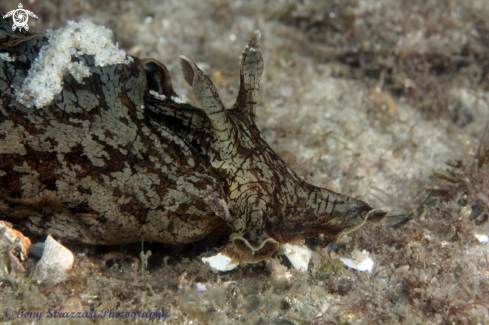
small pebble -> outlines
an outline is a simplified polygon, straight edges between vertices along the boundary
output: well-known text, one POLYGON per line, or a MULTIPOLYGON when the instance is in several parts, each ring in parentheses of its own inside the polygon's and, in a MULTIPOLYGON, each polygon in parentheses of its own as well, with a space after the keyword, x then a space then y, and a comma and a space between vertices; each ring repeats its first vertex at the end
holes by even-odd
POLYGON ((45 243, 40 242, 32 245, 30 249, 29 254, 39 259, 41 259, 45 248, 45 243))

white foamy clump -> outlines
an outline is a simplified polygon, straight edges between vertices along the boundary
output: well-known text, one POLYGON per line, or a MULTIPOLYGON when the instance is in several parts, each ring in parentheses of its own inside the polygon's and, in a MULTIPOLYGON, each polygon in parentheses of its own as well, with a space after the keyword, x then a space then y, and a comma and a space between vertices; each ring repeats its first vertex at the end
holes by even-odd
POLYGON ((171 98, 175 103, 184 104, 188 103, 189 100, 183 93, 180 97, 176 96, 171 96, 171 98))
MULTIPOLYGON (((123 63, 127 64, 133 61, 132 57, 126 55, 125 50, 119 49, 117 43, 114 45, 112 41, 113 35, 112 31, 102 26, 97 26, 91 22, 86 20, 78 22, 68 21, 67 26, 54 31, 49 30, 45 33, 48 38, 48 44, 44 45, 40 50, 39 55, 32 64, 27 77, 22 85, 22 88, 16 92, 17 100, 29 108, 33 105, 39 108, 49 104, 53 100, 54 96, 60 93, 62 89, 62 81, 63 75, 71 61, 72 55, 76 56, 85 55, 94 55, 95 66, 103 66, 123 63)), ((85 68, 79 76, 86 77, 90 75, 85 68)))
POLYGON ((72 62, 68 63, 67 68, 71 75, 75 78, 78 83, 82 83, 83 82, 83 78, 88 77, 91 75, 90 70, 88 66, 85 66, 83 61, 79 62, 72 62))
POLYGON ((166 100, 166 96, 162 94, 160 94, 157 92, 153 90, 149 90, 149 93, 156 98, 162 100, 166 100))

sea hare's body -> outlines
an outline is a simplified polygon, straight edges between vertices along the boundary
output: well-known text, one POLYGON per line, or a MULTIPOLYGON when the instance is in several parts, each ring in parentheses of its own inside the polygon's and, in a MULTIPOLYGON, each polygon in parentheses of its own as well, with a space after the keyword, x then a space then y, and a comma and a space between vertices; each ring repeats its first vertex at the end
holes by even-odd
POLYGON ((342 234, 360 227, 368 218, 373 222, 380 222, 386 211, 372 209, 364 202, 307 184, 296 175, 269 147, 254 123, 255 107, 263 61, 258 44, 259 35, 255 33, 243 54, 240 93, 235 106, 229 110, 224 109, 212 83, 188 58, 181 57, 180 63, 185 77, 193 89, 203 109, 175 102, 169 73, 158 61, 134 59, 132 63, 98 67, 91 56, 74 57, 90 68, 90 76, 81 83, 67 73, 63 80, 63 89, 50 104, 37 109, 20 103, 16 95, 41 47, 46 44, 46 38, 13 34, 9 25, 0 25, 0 53, 6 53, 17 60, 0 60, 0 219, 18 220, 34 233, 96 244, 111 244, 135 242, 142 239, 167 243, 186 243, 200 239, 209 234, 230 235, 230 241, 222 253, 236 260, 251 262, 262 260, 277 250, 279 243, 293 242, 322 233, 337 241, 342 234))

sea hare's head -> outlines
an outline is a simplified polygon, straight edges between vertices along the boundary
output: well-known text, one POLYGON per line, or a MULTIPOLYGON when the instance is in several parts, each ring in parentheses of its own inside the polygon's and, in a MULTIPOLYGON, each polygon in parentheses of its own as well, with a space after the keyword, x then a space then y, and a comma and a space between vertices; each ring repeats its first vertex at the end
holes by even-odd
POLYGON ((341 236, 357 229, 367 222, 378 226, 387 215, 387 211, 383 209, 374 209, 364 202, 345 195, 340 194, 324 189, 302 184, 297 194, 298 198, 302 197, 303 203, 296 201, 293 206, 289 206, 286 201, 282 201, 273 214, 270 210, 270 215, 261 219, 252 217, 245 229, 231 235, 229 244, 223 253, 237 261, 244 261, 249 263, 261 261, 269 257, 278 250, 280 244, 293 243, 299 243, 306 239, 320 234, 324 234, 333 241, 338 242, 341 236), (254 219, 260 221, 253 223, 254 219))
POLYGON ((306 184, 301 186, 297 194, 298 200, 303 200, 303 204, 296 204, 295 207, 290 207, 285 204, 282 210, 283 216, 270 220, 269 233, 281 243, 288 243, 298 241, 321 234, 325 235, 335 242, 339 241, 341 236, 357 229, 363 225, 367 221, 376 225, 380 224, 387 215, 387 211, 383 209, 374 209, 364 202, 329 190, 306 184), (293 211, 293 213, 287 213, 287 211, 293 211))
POLYGON ((209 122, 208 131, 210 141, 202 153, 207 157, 212 157, 209 162, 214 171, 225 185, 230 214, 226 220, 233 232, 222 254, 235 261, 256 262, 266 259, 278 250, 280 244, 297 242, 322 233, 337 242, 342 235, 358 228, 367 221, 378 224, 383 220, 387 212, 381 209, 373 209, 362 201, 305 183, 275 154, 265 141, 255 124, 255 117, 260 77, 263 70, 263 60, 258 42, 261 33, 255 32, 242 55, 239 93, 235 106, 230 110, 225 108, 212 81, 201 71, 193 61, 184 56, 180 56, 180 64, 185 79, 192 87, 196 98, 201 105, 209 122))

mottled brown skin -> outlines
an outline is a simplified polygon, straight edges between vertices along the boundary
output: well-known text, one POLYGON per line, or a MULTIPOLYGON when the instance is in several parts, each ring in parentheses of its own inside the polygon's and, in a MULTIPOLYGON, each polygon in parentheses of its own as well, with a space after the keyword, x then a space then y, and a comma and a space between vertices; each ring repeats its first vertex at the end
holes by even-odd
POLYGON ((134 59, 134 63, 96 67, 91 56, 83 56, 72 60, 84 60, 92 74, 81 84, 68 74, 64 77, 64 89, 50 105, 38 109, 24 106, 15 100, 15 89, 19 89, 40 47, 47 43, 44 38, 25 33, 15 35, 7 23, 0 24, 0 52, 20 56, 15 62, 0 61, 0 219, 17 219, 34 233, 96 244, 119 244, 144 240, 175 244, 192 242, 210 234, 230 235, 230 239, 222 253, 237 261, 256 262, 271 256, 282 243, 298 242, 321 233, 336 241, 344 234, 357 229, 367 220, 377 224, 385 217, 386 211, 372 208, 362 201, 305 183, 270 148, 255 124, 256 100, 264 61, 258 44, 259 34, 255 32, 243 54, 239 97, 233 108, 225 110, 212 83, 191 60, 182 56, 180 62, 185 78, 192 88, 203 109, 175 102, 170 98, 175 95, 167 68, 157 61, 134 59), (150 89, 166 96, 164 101, 151 95, 150 89))

